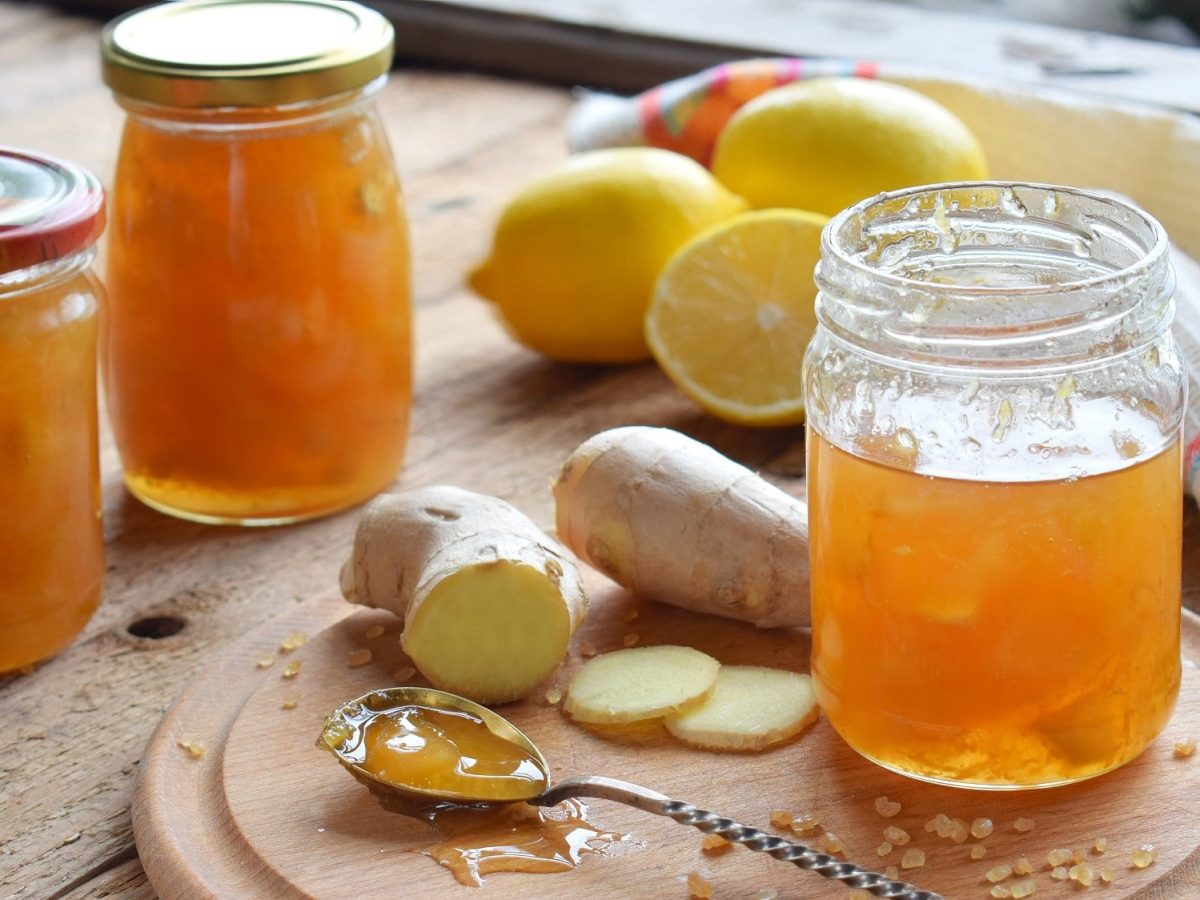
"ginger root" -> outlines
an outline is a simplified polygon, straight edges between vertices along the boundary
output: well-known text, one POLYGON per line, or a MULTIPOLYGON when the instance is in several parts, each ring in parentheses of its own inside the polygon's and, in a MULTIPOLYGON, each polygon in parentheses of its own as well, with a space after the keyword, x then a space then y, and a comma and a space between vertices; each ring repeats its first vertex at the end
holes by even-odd
POLYGON ((581 558, 639 596, 691 610, 743 620, 761 627, 801 626, 809 623, 807 522, 805 505, 710 447, 677 432, 661 428, 630 426, 602 432, 585 441, 567 460, 553 486, 558 537, 581 558))
POLYGON ((795 736, 817 719, 819 712, 810 677, 784 670, 750 666, 727 666, 720 667, 714 689, 702 702, 664 719, 664 725, 671 734, 686 744, 710 750, 757 751, 795 736))
POLYGON ((352 603, 389 610, 404 620, 401 645, 419 671, 436 687, 485 703, 503 703, 524 697, 553 672, 565 656, 570 638, 586 615, 587 600, 577 568, 563 550, 518 510, 500 499, 446 486, 435 486, 376 498, 365 510, 357 528, 352 555, 341 571, 341 592, 352 603))
POLYGON ((661 717, 678 711, 703 699, 714 688, 720 667, 717 660, 693 648, 670 645, 660 645, 640 648, 618 650, 595 657, 584 665, 572 678, 563 710, 575 721, 593 724, 619 724, 661 717))

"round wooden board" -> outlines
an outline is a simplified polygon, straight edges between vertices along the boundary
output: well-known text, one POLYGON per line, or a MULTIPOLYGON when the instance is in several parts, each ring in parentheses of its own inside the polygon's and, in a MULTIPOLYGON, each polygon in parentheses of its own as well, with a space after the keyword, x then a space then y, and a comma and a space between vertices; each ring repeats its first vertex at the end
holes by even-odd
MULTIPOLYGON (((397 681, 392 674, 410 665, 398 647, 399 621, 387 613, 357 609, 332 596, 305 603, 238 643, 202 673, 167 713, 144 754, 134 801, 133 822, 139 853, 153 886, 164 898, 341 897, 470 897, 472 892, 418 851, 435 835, 425 824, 386 813, 314 742, 326 714, 345 699, 397 681), (307 644, 263 670, 255 664, 295 630, 312 636, 307 644), (373 650, 373 661, 357 669, 347 666, 347 653, 362 646, 373 650), (196 760, 178 745, 184 738, 200 741, 206 753, 196 760), (294 680, 281 678, 285 662, 303 664, 294 680), (370 625, 384 625, 381 637, 365 638, 370 625), (289 696, 299 699, 294 709, 281 708, 289 696)), ((871 867, 898 863, 900 849, 881 860, 875 852, 886 824, 904 827, 929 857, 926 866, 905 873, 914 883, 953 898, 989 897, 984 871, 1025 855, 1036 867, 1037 900, 1078 895, 1077 885, 1052 881, 1043 858, 1053 847, 1088 849, 1101 835, 1109 841, 1106 855, 1088 854, 1089 861, 1115 869, 1115 884, 1092 887, 1101 897, 1196 898, 1200 890, 1200 757, 1174 759, 1173 742, 1200 731, 1200 617, 1184 613, 1184 684, 1174 717, 1163 734, 1139 759, 1115 773, 1069 788, 1023 793, 970 792, 926 785, 891 774, 849 751, 823 719, 794 743, 763 754, 731 755, 694 751, 677 744, 657 725, 630 729, 619 739, 601 737, 567 722, 542 693, 501 710, 539 743, 558 778, 571 774, 604 774, 626 779, 765 828, 772 809, 812 812, 847 845, 846 857, 871 867), (970 860, 968 849, 924 832, 922 825, 939 811, 967 820, 986 815, 997 824, 983 860, 970 860), (1130 868, 1130 852, 1145 841, 1155 844, 1159 861, 1143 871, 1130 868), (880 819, 873 806, 880 794, 902 802, 904 810, 893 820, 880 819), (1036 829, 1023 835, 1012 828, 1018 815, 1035 819, 1036 829)), ((577 871, 557 875, 497 874, 479 890, 496 897, 687 897, 686 873, 699 870, 714 882, 717 897, 752 897, 759 888, 775 888, 781 897, 844 898, 847 889, 740 847, 717 858, 701 854, 699 832, 622 806, 598 801, 590 805, 596 823, 631 836, 610 853, 588 857, 577 871)), ((640 604, 597 577, 589 583, 594 609, 557 678, 562 683, 580 663, 579 646, 586 640, 602 651, 620 646, 625 635, 636 632, 642 644, 688 643, 726 662, 808 670, 807 634, 774 632, 650 604, 640 604)))

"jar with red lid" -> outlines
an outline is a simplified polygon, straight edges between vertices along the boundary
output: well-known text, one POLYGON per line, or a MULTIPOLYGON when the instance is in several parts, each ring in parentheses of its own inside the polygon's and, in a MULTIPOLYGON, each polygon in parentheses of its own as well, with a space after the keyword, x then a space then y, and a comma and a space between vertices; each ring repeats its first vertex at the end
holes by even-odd
POLYGON ((6 512, 0 519, 0 673, 19 670, 56 654, 79 633, 99 603, 104 575, 96 393, 96 317, 103 291, 91 272, 96 242, 104 227, 104 194, 98 179, 78 166, 46 156, 0 146, 0 508, 6 512))

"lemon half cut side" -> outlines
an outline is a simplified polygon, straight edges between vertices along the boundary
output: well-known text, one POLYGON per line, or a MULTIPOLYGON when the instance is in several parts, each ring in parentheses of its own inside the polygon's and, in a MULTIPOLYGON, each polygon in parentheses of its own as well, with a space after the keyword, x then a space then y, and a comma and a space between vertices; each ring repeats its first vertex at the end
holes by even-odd
POLYGON ((708 412, 726 421, 757 426, 799 424, 805 419, 801 369, 805 349, 816 327, 814 269, 819 258, 821 230, 828 218, 820 214, 792 209, 775 209, 742 214, 692 239, 671 258, 657 282, 645 323, 646 340, 657 362, 675 384, 708 412))

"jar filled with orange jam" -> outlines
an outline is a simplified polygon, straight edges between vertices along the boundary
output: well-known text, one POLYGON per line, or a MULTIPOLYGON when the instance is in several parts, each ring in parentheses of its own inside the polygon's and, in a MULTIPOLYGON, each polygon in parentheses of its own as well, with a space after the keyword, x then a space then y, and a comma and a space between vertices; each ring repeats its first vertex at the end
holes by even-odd
POLYGON ((1182 481, 1180 439, 1186 377, 1171 335, 1173 277, 1162 227, 1142 211, 1105 196, 1043 185, 983 183, 926 187, 877 196, 839 214, 826 227, 817 275, 819 327, 805 361, 814 684, 829 722, 856 751, 894 771, 932 782, 991 789, 1047 787, 1100 775, 1136 757, 1165 726, 1180 683, 1182 481))
POLYGON ((392 156, 375 101, 391 62, 393 33, 386 19, 358 4, 325 0, 184 0, 134 12, 107 25, 102 38, 103 73, 127 115, 113 186, 107 276, 111 298, 103 353, 109 411, 129 490, 150 506, 176 516, 210 523, 276 524, 319 516, 362 501, 386 487, 401 463, 411 402, 410 270, 406 220, 392 156))
POLYGON ((56 654, 80 632, 99 603, 105 571, 102 540, 96 392, 96 315, 103 292, 90 272, 95 243, 104 227, 104 193, 96 177, 70 163, 9 148, 0 148, 0 507, 5 513, 0 519, 0 673, 17 671, 56 654))

